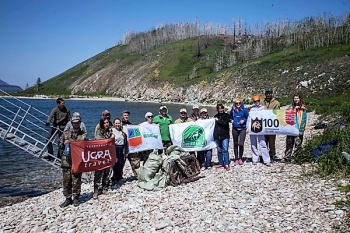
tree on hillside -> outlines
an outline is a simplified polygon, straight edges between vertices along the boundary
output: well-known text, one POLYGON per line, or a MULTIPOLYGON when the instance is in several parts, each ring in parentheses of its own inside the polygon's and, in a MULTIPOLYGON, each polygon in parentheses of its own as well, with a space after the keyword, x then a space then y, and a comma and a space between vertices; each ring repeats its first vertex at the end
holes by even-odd
POLYGON ((41 79, 39 76, 38 78, 35 85, 36 91, 38 94, 42 88, 42 84, 41 79))

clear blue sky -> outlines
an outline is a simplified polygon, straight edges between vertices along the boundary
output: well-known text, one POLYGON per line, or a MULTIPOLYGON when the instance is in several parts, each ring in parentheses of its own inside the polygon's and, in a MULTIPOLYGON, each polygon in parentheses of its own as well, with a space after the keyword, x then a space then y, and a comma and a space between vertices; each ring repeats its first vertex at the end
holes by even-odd
POLYGON ((263 23, 267 20, 271 22, 281 19, 299 20, 311 16, 319 16, 325 13, 331 13, 335 16, 340 16, 350 12, 350 0, 215 0, 172 0, 66 0, 0 0, 0 79, 12 85, 18 85, 24 88, 27 83, 32 87, 39 76, 43 82, 63 72, 77 64, 113 46, 123 38, 124 33, 128 30, 139 32, 145 32, 151 30, 159 23, 188 22, 194 22, 197 17, 201 24, 208 22, 231 26, 234 18, 240 18, 249 23, 263 23))

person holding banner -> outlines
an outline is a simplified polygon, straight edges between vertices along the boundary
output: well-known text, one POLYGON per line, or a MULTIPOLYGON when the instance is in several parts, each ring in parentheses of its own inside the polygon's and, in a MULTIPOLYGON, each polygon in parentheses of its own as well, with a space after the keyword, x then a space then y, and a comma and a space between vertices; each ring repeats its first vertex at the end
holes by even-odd
POLYGON ((72 128, 68 130, 63 132, 61 143, 62 143, 62 147, 66 148, 62 156, 61 165, 63 176, 63 194, 66 199, 60 206, 62 208, 66 207, 72 204, 75 206, 79 206, 79 200, 81 189, 81 181, 82 173, 73 173, 71 169, 72 167, 72 161, 70 151, 70 141, 80 141, 87 140, 86 134, 80 127, 81 121, 80 114, 79 114, 72 117, 71 121, 72 125, 72 128))
MULTIPOLYGON (((139 124, 141 125, 139 126, 144 125, 156 125, 153 122, 153 114, 151 112, 147 112, 145 115, 145 121, 139 124)), ((139 152, 141 159, 143 162, 144 165, 147 160, 149 156, 149 154, 154 150, 147 150, 139 152)))
MULTIPOLYGON (((102 113, 102 116, 101 117, 105 119, 108 119, 109 123, 110 126, 114 126, 113 125, 110 119, 111 119, 111 115, 109 111, 108 110, 104 110, 102 113)), ((98 137, 97 136, 100 130, 100 123, 98 123, 95 128, 94 135, 94 137, 98 137)))
MULTIPOLYGON (((197 154, 197 158, 200 164, 202 170, 203 169, 208 169, 212 167, 212 149, 207 149, 209 150, 198 151, 197 154)), ((206 108, 202 108, 200 111, 200 116, 199 121, 209 119, 209 114, 208 116, 207 110, 206 108)))
POLYGON ((196 120, 200 119, 201 115, 200 117, 199 107, 196 103, 192 108, 193 110, 192 115, 191 113, 190 118, 194 121, 198 121, 196 120))
POLYGON ((216 166, 216 168, 219 168, 224 167, 228 172, 230 169, 229 151, 230 129, 230 125, 229 127, 230 120, 230 116, 229 114, 225 112, 225 108, 223 104, 219 103, 216 107, 217 111, 217 115, 214 115, 215 123, 214 133, 213 134, 215 142, 217 146, 218 157, 219 165, 216 166))
POLYGON ((285 156, 282 160, 288 162, 292 160, 292 158, 301 148, 303 140, 303 136, 307 123, 307 113, 306 106, 300 94, 295 94, 293 97, 293 104, 286 109, 288 110, 292 110, 296 112, 295 119, 296 124, 299 131, 299 135, 297 136, 291 136, 287 135, 286 140, 286 145, 285 156), (294 154, 293 151, 293 146, 295 149, 294 154))
MULTIPOLYGON (((93 199, 97 199, 100 192, 101 193, 106 194, 108 188, 109 178, 111 171, 110 167, 104 169, 95 171, 94 176, 94 188, 93 199)), ((106 118, 101 116, 99 124, 100 128, 96 135, 95 139, 104 139, 113 138, 115 137, 111 128, 109 119, 106 118)))
MULTIPOLYGON (((252 154, 252 164, 255 165, 258 163, 259 158, 258 147, 258 143, 260 146, 260 151, 262 156, 263 162, 264 162, 266 166, 270 166, 270 162, 271 162, 268 149, 265 140, 265 136, 263 135, 250 135, 251 146, 252 154)), ((260 95, 256 95, 252 97, 252 99, 254 104, 250 110, 250 112, 255 111, 267 110, 266 106, 261 105, 260 102, 260 95)), ((259 125, 257 125, 251 126, 251 118, 249 115, 248 120, 248 126, 251 127, 259 127, 259 125)))
MULTIPOLYGON (((161 136, 164 149, 165 150, 170 146, 172 145, 170 134, 169 125, 173 123, 173 121, 172 117, 168 114, 168 110, 166 106, 161 106, 159 110, 159 115, 155 116, 153 120, 153 123, 158 124, 160 129, 161 136)), ((163 151, 162 150, 158 150, 158 153, 163 153, 163 151)))
POLYGON ((247 120, 249 115, 247 110, 244 106, 241 99, 240 98, 236 98, 234 104, 231 109, 230 114, 230 120, 232 124, 232 132, 234 147, 235 162, 233 163, 236 165, 242 165, 243 163, 242 158, 243 160, 244 144, 246 136, 246 126, 247 120))
POLYGON ((187 110, 185 108, 181 108, 180 111, 180 116, 179 118, 175 120, 174 124, 183 123, 190 122, 194 121, 192 119, 187 116, 187 110))
MULTIPOLYGON (((268 110, 280 109, 280 105, 279 101, 274 98, 273 95, 273 89, 271 88, 266 88, 265 91, 265 99, 261 101, 261 105, 262 105, 266 106, 268 110)), ((276 149, 275 147, 276 135, 265 135, 265 140, 268 148, 271 161, 274 161, 276 157, 276 149)))
POLYGON ((113 186, 117 184, 119 184, 120 185, 123 178, 123 170, 125 163, 126 158, 125 155, 125 151, 127 143, 126 139, 127 137, 126 133, 124 132, 122 128, 121 119, 117 118, 116 117, 113 121, 114 126, 112 129, 115 138, 116 152, 117 161, 113 167, 112 187, 113 186))

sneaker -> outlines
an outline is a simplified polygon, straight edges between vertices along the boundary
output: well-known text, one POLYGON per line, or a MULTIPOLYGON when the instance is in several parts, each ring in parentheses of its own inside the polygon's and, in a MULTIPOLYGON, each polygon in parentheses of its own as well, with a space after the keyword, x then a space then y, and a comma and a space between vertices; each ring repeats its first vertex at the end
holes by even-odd
POLYGON ((96 191, 93 195, 93 199, 98 199, 98 193, 96 191))
POLYGON ((206 170, 206 167, 201 167, 200 171, 201 170, 202 171, 206 170))
POLYGON ((253 165, 257 165, 257 162, 252 162, 253 165))
POLYGON ((217 169, 222 168, 224 166, 222 165, 218 165, 214 167, 217 169))
POLYGON ((226 171, 229 171, 230 170, 230 166, 227 165, 224 167, 226 171))
POLYGON ((75 207, 79 206, 80 202, 79 204, 79 199, 78 198, 74 198, 73 200, 73 204, 75 207))
POLYGON ((235 160, 234 165, 238 165, 239 164, 239 160, 235 160))
POLYGON ((269 163, 264 164, 269 167, 272 165, 269 163))
POLYGON ((63 203, 59 205, 61 208, 64 208, 72 204, 73 202, 71 198, 66 198, 66 199, 63 203))
POLYGON ((243 163, 242 159, 239 159, 238 163, 239 165, 243 165, 243 163))

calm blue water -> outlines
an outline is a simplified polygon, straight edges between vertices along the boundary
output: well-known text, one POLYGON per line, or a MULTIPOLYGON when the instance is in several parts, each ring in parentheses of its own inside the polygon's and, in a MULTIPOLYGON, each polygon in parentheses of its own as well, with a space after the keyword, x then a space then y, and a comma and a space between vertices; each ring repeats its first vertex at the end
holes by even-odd
MULTIPOLYGON (((61 170, 52 167, 45 162, 32 156, 26 152, 21 150, 9 143, 0 139, 0 206, 17 202, 26 198, 40 195, 61 187, 61 170)), ((106 109, 110 111, 112 120, 117 117, 121 118, 121 114, 123 110, 129 110, 131 113, 129 120, 134 124, 138 124, 144 121, 144 114, 149 111, 157 116, 161 104, 128 102, 106 101, 76 100, 68 100, 65 101, 67 107, 73 112, 79 112, 87 128, 89 137, 93 137, 93 131, 101 116, 102 111, 106 109)), ((49 115, 52 109, 56 104, 55 100, 51 99, 20 99, 23 101, 44 113, 49 115)), ((179 116, 179 110, 184 107, 190 115, 192 106, 175 104, 165 104, 168 108, 169 114, 176 120, 179 116)), ((210 116, 213 116, 216 111, 214 107, 206 107, 210 116)), ((43 117, 42 121, 46 121, 47 117, 43 117)))

